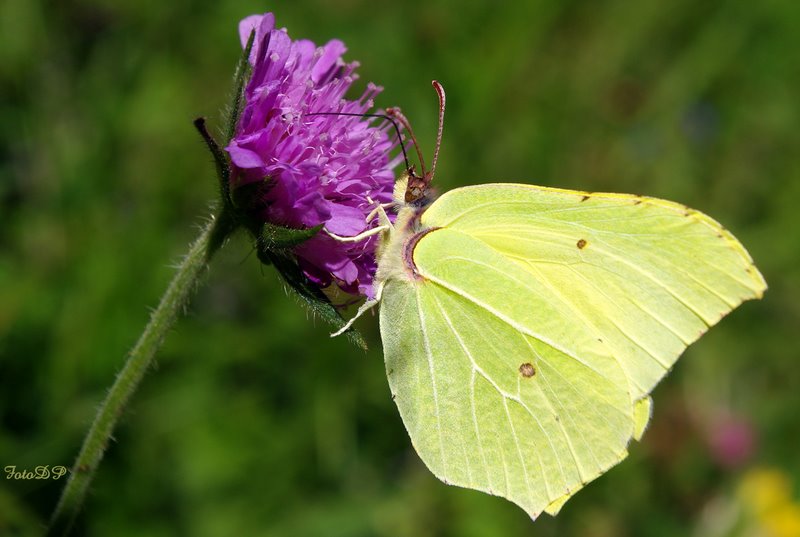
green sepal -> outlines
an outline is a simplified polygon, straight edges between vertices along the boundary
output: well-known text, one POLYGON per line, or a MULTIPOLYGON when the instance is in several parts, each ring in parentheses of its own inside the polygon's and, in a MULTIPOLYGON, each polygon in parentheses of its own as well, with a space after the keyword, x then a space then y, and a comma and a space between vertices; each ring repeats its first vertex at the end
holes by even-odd
POLYGON ((308 229, 294 229, 266 222, 262 224, 260 233, 258 238, 259 244, 259 249, 273 250, 284 250, 293 248, 310 239, 316 235, 324 226, 323 223, 308 229))
MULTIPOLYGON (((231 197, 230 186, 231 167, 230 158, 213 136, 208 131, 205 124, 205 118, 196 118, 194 124, 207 146, 215 163, 219 183, 220 193, 223 205, 223 212, 232 215, 236 214, 235 206, 231 197)), ((250 74, 249 56, 254 42, 255 30, 250 33, 248 41, 238 62, 234 76, 234 89, 226 122, 225 143, 229 144, 234 135, 241 111, 242 106, 244 85, 250 74)))
POLYGON ((227 127, 225 133, 225 141, 228 145, 234 136, 241 112, 242 107, 244 86, 250 75, 251 71, 249 60, 255 37, 255 29, 253 29, 250 34, 246 45, 239 59, 234 76, 234 88, 228 114, 227 122, 227 127))
MULTIPOLYGON (((338 330, 344 326, 346 322, 324 293, 311 281, 304 274, 291 254, 272 250, 259 249, 258 256, 261 261, 266 264, 272 264, 278 271, 289 286, 306 305, 315 313, 338 330)), ((344 333, 352 343, 366 351, 367 345, 361 334, 355 328, 350 328, 344 333)))
POLYGON ((220 194, 225 212, 232 212, 234 207, 231 199, 230 188, 230 162, 228 156, 220 147, 216 140, 208 131, 205 124, 205 118, 199 117, 194 120, 194 124, 207 146, 215 163, 218 178, 219 182, 220 194))

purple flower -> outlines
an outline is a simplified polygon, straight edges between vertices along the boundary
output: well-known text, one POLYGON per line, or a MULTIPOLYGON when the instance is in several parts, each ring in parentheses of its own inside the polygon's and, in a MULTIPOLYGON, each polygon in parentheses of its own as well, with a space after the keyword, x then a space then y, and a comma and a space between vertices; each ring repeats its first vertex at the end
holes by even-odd
MULTIPOLYGON (((245 102, 234 137, 226 149, 232 161, 231 191, 246 185, 259 185, 257 199, 248 202, 254 218, 260 221, 301 229, 323 224, 328 232, 342 236, 355 236, 377 225, 376 221, 366 222, 366 216, 377 204, 391 201, 397 159, 390 156, 398 141, 387 134, 392 125, 385 121, 337 115, 309 115, 317 112, 363 114, 373 106, 372 99, 382 89, 370 83, 359 100, 345 100, 344 95, 356 78, 357 62, 345 63, 341 58, 346 49, 341 41, 333 39, 321 48, 306 40, 291 41, 285 29, 275 30, 273 14, 249 16, 240 22, 239 31, 243 46, 254 28, 255 36, 250 58, 252 75, 245 90, 245 102)), ((321 288, 335 284, 348 293, 371 296, 376 264, 375 254, 378 238, 373 236, 358 242, 340 242, 321 232, 293 250, 302 271, 321 288)))
POLYGON ((743 417, 730 414, 726 412, 717 417, 708 432, 708 444, 714 459, 722 466, 728 468, 734 468, 742 466, 755 454, 757 442, 757 434, 751 422, 743 417))

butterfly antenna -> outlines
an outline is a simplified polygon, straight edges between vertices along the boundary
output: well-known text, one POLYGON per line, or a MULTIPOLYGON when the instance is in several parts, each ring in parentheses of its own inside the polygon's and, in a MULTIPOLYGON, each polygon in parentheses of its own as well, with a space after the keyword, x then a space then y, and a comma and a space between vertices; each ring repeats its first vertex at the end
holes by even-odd
MULTIPOLYGON (((397 135, 403 157, 406 165, 406 169, 411 169, 409 160, 398 123, 389 111, 393 109, 387 109, 387 114, 361 113, 329 112, 317 112, 304 114, 306 117, 311 116, 338 116, 361 117, 381 118, 388 121, 392 124, 397 135)), ((413 134, 411 136, 414 144, 416 147, 416 142, 413 138, 413 134)), ((403 126, 407 128, 405 124, 403 126)))
POLYGON ((439 101, 439 108, 438 129, 434 153, 430 172, 424 175, 426 186, 428 185, 433 178, 435 171, 442 139, 444 114, 445 110, 445 93, 442 85, 437 81, 433 79, 432 84, 438 95, 439 101))
MULTIPOLYGON (((424 176, 426 173, 426 169, 425 161, 416 138, 412 129, 410 123, 398 107, 392 107, 386 109, 387 114, 397 119, 398 122, 405 128, 414 147, 424 176)), ((408 171, 413 174, 413 170, 410 166, 406 166, 408 171)))

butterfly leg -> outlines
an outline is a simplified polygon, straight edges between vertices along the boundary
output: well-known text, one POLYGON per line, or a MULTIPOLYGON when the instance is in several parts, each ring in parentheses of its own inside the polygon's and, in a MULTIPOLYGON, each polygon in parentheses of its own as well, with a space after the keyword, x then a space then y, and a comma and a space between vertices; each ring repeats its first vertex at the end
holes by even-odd
POLYGON ((357 235, 348 237, 337 235, 326 230, 324 230, 327 235, 339 242, 358 242, 373 235, 375 235, 387 230, 391 228, 386 226, 381 225, 363 232, 357 235))
POLYGON ((384 284, 382 282, 377 286, 374 298, 368 300, 360 306, 355 316, 350 319, 345 325, 336 332, 332 333, 330 337, 336 337, 347 331, 360 316, 380 302, 384 284))
MULTIPOLYGON (((357 235, 349 237, 341 236, 324 230, 327 235, 340 242, 358 242, 373 235, 381 233, 394 228, 386 213, 385 208, 393 205, 393 203, 386 203, 384 204, 378 204, 366 217, 366 222, 372 221, 376 215, 378 216, 379 226, 365 231, 357 235)), ((367 197, 368 203, 375 203, 372 199, 367 197)))
MULTIPOLYGON (((366 221, 369 222, 377 215, 379 220, 379 225, 383 227, 388 225, 388 229, 392 229, 393 226, 386 213, 385 209, 394 205, 394 202, 389 202, 387 203, 379 204, 366 216, 366 221)), ((367 201, 370 203, 375 203, 371 198, 367 197, 367 201)))

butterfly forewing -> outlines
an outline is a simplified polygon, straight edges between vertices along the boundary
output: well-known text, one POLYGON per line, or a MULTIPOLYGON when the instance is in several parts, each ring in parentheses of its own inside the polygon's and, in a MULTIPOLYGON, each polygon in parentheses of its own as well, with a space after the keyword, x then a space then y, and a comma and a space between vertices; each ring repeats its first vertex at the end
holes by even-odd
POLYGON ((421 218, 424 225, 459 230, 498 252, 509 263, 522 267, 532 278, 551 290, 555 300, 572 312, 571 324, 579 324, 603 342, 624 368, 631 384, 632 397, 636 400, 649 393, 688 345, 744 300, 760 297, 766 286, 747 252, 731 234, 706 215, 669 201, 619 194, 594 194, 522 185, 491 184, 454 190, 441 197, 421 218))

